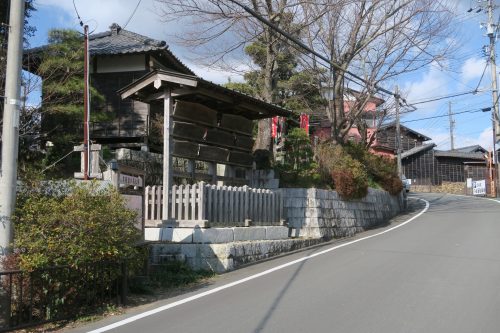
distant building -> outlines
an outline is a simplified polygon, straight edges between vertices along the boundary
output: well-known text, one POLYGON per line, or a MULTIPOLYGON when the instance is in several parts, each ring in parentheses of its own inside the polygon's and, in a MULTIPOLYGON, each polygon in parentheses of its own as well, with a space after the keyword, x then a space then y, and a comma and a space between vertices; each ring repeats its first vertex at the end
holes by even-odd
POLYGON ((450 150, 435 150, 435 144, 431 143, 415 147, 402 153, 402 162, 403 172, 407 179, 411 180, 413 189, 420 189, 424 191, 433 191, 439 188, 442 192, 461 194, 472 194, 472 189, 467 187, 467 182, 482 180, 486 180, 486 192, 491 194, 491 187, 493 164, 486 149, 478 145, 471 146, 450 150))
MULTIPOLYGON (((396 126, 395 121, 387 124, 382 125, 375 134, 375 139, 371 146, 371 150, 376 154, 385 156, 394 157, 397 152, 396 137, 396 126)), ((402 152, 405 152, 417 147, 425 145, 425 142, 432 139, 403 125, 400 125, 400 140, 402 152)))
MULTIPOLYGON (((331 129, 332 125, 324 109, 319 109, 312 113, 310 121, 310 133, 313 140, 317 141, 326 139, 331 137, 331 129)), ((365 106, 364 111, 361 117, 368 127, 367 134, 369 138, 375 130, 380 116, 379 107, 385 102, 383 99, 376 97, 371 97, 365 106)), ((344 99, 344 110, 347 114, 352 107, 355 99, 359 92, 350 89, 346 89, 344 99)), ((347 135, 347 140, 361 141, 361 136, 355 123, 347 135)), ((329 89, 324 89, 323 95, 328 100, 332 100, 333 92, 329 89)))

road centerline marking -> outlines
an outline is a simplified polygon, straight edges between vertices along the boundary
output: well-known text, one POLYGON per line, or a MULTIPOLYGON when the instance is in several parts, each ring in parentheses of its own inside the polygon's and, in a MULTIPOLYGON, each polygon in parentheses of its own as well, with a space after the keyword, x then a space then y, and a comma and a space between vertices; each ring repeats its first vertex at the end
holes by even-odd
POLYGON ((88 332, 89 333, 102 333, 128 324, 144 318, 181 305, 207 296, 261 277, 304 261, 333 251, 338 249, 361 241, 379 236, 394 230, 403 226, 418 218, 428 210, 430 205, 428 201, 421 198, 409 198, 425 202, 425 208, 416 215, 405 221, 395 226, 375 234, 363 237, 355 240, 340 244, 318 252, 277 266, 256 274, 247 277, 209 290, 159 307, 130 317, 114 323, 88 332))

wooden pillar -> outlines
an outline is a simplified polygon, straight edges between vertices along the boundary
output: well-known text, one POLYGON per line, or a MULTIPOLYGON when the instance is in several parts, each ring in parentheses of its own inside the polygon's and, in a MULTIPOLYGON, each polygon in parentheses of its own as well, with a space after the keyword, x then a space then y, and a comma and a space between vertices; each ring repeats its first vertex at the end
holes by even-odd
POLYGON ((217 163, 213 162, 210 162, 208 166, 208 174, 212 176, 211 183, 211 184, 216 185, 217 185, 217 179, 218 181, 217 172, 217 163))
POLYGON ((171 134, 172 130, 171 126, 172 122, 171 115, 172 117, 173 102, 171 95, 171 88, 165 88, 164 93, 164 111, 163 144, 163 195, 162 202, 163 206, 162 211, 162 220, 169 220, 169 193, 171 188, 173 184, 172 169, 172 159, 171 134))
POLYGON ((187 168, 187 172, 192 180, 193 184, 196 183, 195 170, 195 161, 191 159, 188 160, 187 168))

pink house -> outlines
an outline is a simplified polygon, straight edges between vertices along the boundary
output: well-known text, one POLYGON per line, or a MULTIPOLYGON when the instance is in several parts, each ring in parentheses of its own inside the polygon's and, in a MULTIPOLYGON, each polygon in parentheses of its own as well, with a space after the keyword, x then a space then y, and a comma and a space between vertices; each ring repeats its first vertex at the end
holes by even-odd
MULTIPOLYGON (((331 135, 331 124, 324 110, 319 110, 312 114, 310 124, 311 128, 310 133, 314 143, 329 138, 331 135)), ((385 102, 383 99, 376 97, 372 97, 366 104, 362 119, 368 125, 367 136, 369 139, 376 132, 377 124, 380 119, 376 117, 380 115, 379 107, 385 102)), ((345 97, 344 104, 344 109, 347 114, 355 101, 354 99, 359 93, 353 90, 348 90, 345 97)), ((352 125, 354 126, 349 130, 347 139, 360 142, 361 138, 360 133, 356 125, 352 125)), ((394 152, 383 148, 383 147, 375 148, 376 145, 374 140, 372 151, 381 155, 394 156, 394 152)), ((330 100, 331 92, 326 92, 325 97, 330 100)))

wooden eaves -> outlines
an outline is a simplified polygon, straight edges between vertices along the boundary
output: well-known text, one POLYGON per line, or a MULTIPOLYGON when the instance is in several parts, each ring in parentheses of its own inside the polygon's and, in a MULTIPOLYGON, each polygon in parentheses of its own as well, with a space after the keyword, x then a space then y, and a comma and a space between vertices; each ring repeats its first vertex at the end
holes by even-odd
POLYGON ((226 113, 238 115, 253 120, 268 118, 276 116, 289 117, 293 115, 291 111, 276 105, 265 102, 261 100, 237 91, 229 89, 198 77, 170 71, 162 70, 156 70, 147 74, 136 81, 122 88, 118 92, 122 99, 129 98, 148 103, 164 98, 164 88, 170 88, 172 98, 203 104, 222 113, 226 113))

